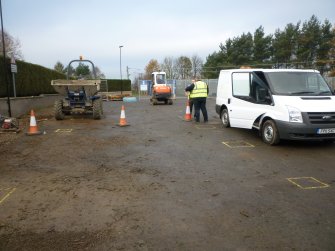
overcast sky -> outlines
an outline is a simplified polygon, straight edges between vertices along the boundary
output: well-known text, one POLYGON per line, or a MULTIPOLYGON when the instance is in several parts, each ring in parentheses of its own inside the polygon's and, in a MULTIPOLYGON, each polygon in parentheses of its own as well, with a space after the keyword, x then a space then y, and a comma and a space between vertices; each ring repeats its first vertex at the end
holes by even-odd
POLYGON ((132 76, 143 71, 150 59, 156 59, 161 63, 165 57, 173 57, 198 55, 205 61, 208 55, 219 50, 219 44, 227 39, 249 32, 253 33, 262 24, 266 34, 273 34, 277 28, 284 29, 287 24, 308 21, 313 14, 323 23, 326 18, 335 26, 335 0, 260 0, 248 1, 236 0, 232 1, 218 0, 172 0, 168 1, 154 0, 122 0, 118 1, 108 0, 2 0, 2 5, 4 29, 21 42, 23 55, 25 61, 51 68, 59 61, 66 65, 73 59, 78 59, 80 55, 93 61, 108 78, 120 78, 120 45, 124 46, 121 50, 123 79, 126 75, 126 67, 129 66, 132 76))

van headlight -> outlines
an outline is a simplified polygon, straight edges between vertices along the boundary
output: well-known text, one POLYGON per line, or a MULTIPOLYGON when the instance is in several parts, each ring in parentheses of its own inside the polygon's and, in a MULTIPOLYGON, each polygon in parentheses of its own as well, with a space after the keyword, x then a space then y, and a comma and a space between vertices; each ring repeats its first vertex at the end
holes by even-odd
POLYGON ((289 122, 302 123, 303 123, 302 115, 300 110, 294 107, 288 106, 287 106, 289 117, 289 122))

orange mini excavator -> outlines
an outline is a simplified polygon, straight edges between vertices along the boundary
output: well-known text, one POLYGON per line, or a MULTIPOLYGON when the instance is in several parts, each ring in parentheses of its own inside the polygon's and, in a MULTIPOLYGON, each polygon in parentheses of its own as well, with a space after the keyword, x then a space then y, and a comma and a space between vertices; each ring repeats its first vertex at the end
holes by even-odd
POLYGON ((153 105, 155 105, 159 103, 160 102, 171 105, 173 104, 172 97, 172 90, 170 86, 166 84, 166 73, 161 71, 157 72, 153 72, 152 75, 152 95, 150 100, 153 105))

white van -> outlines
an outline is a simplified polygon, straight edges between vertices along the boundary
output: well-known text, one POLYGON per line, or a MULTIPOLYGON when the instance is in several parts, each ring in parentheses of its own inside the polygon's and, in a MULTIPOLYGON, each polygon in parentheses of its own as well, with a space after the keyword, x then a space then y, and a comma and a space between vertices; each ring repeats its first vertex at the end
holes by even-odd
POLYGON ((268 144, 273 145, 278 144, 281 139, 304 140, 322 140, 331 142, 335 140, 335 97, 331 89, 317 70, 266 69, 233 69, 231 70, 221 70, 218 83, 216 102, 216 111, 220 116, 224 127, 233 127, 250 129, 254 128, 260 131, 263 141, 268 144))

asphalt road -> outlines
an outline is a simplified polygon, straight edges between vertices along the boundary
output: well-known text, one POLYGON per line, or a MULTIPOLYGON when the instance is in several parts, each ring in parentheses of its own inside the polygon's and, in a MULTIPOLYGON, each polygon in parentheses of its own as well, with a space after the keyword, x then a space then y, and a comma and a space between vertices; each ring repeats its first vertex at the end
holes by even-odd
POLYGON ((39 129, 46 133, 39 136, 27 136, 20 132, 12 141, 0 145, 0 250, 335 250, 335 172, 334 155, 335 145, 316 142, 283 142, 277 146, 266 146, 256 132, 242 129, 222 128, 220 120, 215 113, 215 99, 208 99, 209 124, 182 121, 185 111, 185 99, 177 99, 173 105, 150 105, 147 98, 135 103, 104 102, 105 117, 101 120, 94 120, 89 117, 75 116, 59 121, 53 120, 50 108, 35 112, 37 117, 39 129), (126 109, 127 127, 117 127, 122 103, 126 109))

